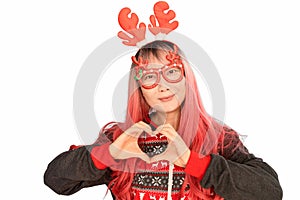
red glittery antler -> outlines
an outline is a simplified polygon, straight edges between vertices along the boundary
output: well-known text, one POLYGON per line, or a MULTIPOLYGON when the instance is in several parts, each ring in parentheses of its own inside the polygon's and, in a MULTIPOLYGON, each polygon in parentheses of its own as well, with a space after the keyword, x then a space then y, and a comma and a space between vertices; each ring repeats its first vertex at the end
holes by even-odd
POLYGON ((134 67, 136 74, 134 77, 134 79, 138 81, 139 80, 142 78, 143 72, 143 68, 148 64, 148 60, 144 60, 142 57, 138 57, 138 61, 135 56, 132 56, 131 58, 133 63, 137 65, 134 67))
POLYGON ((169 51, 169 53, 166 57, 166 58, 170 63, 171 64, 182 64, 182 62, 181 58, 178 54, 178 49, 177 45, 174 45, 174 49, 173 53, 172 51, 169 51))
POLYGON ((127 7, 125 7, 119 12, 118 19, 120 25, 124 31, 120 31, 118 34, 118 37, 124 40, 123 43, 124 44, 130 46, 136 46, 138 42, 143 41, 145 38, 146 31, 146 27, 144 23, 140 23, 138 27, 139 17, 134 13, 131 14, 131 17, 127 16, 130 14, 131 10, 127 7), (127 34, 124 32, 125 30, 127 33, 127 34))
POLYGON ((150 16, 150 20, 151 24, 148 25, 149 30, 152 34, 156 35, 160 33, 167 34, 178 27, 178 21, 169 22, 176 17, 176 15, 174 11, 173 10, 169 10, 169 11, 165 13, 165 11, 169 9, 169 4, 163 1, 158 1, 154 6, 154 15, 152 15, 150 16), (157 27, 156 21, 156 19, 159 25, 157 27))
POLYGON ((135 56, 130 57, 132 58, 133 63, 140 67, 146 66, 148 64, 148 60, 144 60, 142 57, 138 57, 138 61, 135 56))

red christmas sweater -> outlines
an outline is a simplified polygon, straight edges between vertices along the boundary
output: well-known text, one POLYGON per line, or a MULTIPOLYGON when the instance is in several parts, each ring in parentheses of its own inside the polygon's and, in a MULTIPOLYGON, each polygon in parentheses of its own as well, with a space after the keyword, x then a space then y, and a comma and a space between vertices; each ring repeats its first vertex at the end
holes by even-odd
MULTIPOLYGON (((274 169, 261 159, 248 152, 247 148, 242 144, 237 133, 230 128, 224 126, 225 134, 220 138, 219 145, 221 150, 216 154, 212 154, 203 158, 199 158, 198 153, 192 152, 185 168, 174 166, 171 174, 169 168, 169 163, 164 160, 146 165, 142 161, 139 165, 132 183, 132 187, 135 199, 154 199, 159 200, 166 199, 168 194, 168 185, 172 184, 172 199, 187 199, 189 186, 187 185, 182 189, 186 192, 181 196, 179 195, 185 175, 189 174, 199 179, 202 188, 209 188, 213 187, 216 194, 226 199, 237 200, 243 199, 252 200, 262 199, 267 200, 282 200, 282 189, 279 182, 278 177, 274 169), (168 179, 172 173, 172 179, 168 179)), ((44 175, 44 183, 50 188, 58 194, 69 195, 73 194, 84 188, 104 184, 108 184, 112 179, 111 175, 112 171, 111 167, 118 162, 111 157, 108 149, 109 143, 102 145, 87 145, 80 147, 74 146, 69 150, 62 153, 55 157, 48 165, 44 175)), ((166 148, 166 138, 160 135, 156 137, 143 139, 138 140, 141 148, 151 156, 161 152, 166 148)))
MULTIPOLYGON (((132 184, 132 188, 134 196, 134 200, 168 200, 168 187, 172 187, 169 192, 173 199, 187 199, 189 186, 188 183, 182 195, 181 191, 185 176, 186 173, 199 178, 200 182, 210 162, 211 158, 212 157, 208 156, 201 158, 195 152, 191 152, 191 155, 185 168, 170 164, 168 161, 164 160, 148 164, 143 161, 137 162, 139 163, 136 167, 136 172, 132 184), (168 181, 170 177, 172 180, 168 181)), ((157 134, 156 136, 139 138, 138 143, 142 150, 151 157, 164 152, 168 144, 167 138, 161 134, 157 134)), ((101 170, 107 168, 107 165, 117 165, 117 163, 111 156, 108 150, 108 144, 93 148, 91 153, 92 159, 96 167, 101 170)))

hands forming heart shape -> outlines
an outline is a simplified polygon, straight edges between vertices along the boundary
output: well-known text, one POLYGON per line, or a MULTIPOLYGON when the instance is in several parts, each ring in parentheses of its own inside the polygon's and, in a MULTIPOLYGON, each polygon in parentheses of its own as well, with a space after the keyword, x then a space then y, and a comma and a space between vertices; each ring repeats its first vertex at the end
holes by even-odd
POLYGON ((111 154, 114 159, 126 159, 134 157, 139 158, 143 160, 148 163, 155 162, 161 160, 167 160, 172 163, 176 165, 181 167, 185 167, 190 155, 190 151, 186 144, 180 136, 170 124, 166 124, 159 126, 154 132, 149 125, 142 121, 141 122, 136 123, 129 128, 125 131, 109 146, 109 150, 111 154), (150 157, 144 152, 142 150, 138 144, 138 139, 143 132, 147 132, 150 136, 154 136, 159 133, 167 137, 168 143, 166 150, 160 154, 150 157))

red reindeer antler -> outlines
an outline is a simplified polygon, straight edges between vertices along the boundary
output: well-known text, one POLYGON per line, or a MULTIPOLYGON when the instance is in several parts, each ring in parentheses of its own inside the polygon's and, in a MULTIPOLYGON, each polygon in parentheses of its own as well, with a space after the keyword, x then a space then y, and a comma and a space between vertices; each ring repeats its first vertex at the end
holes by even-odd
POLYGON ((148 64, 148 60, 144 60, 142 57, 138 57, 138 61, 135 56, 132 56, 131 58, 134 64, 135 64, 139 67, 142 67, 148 64))
POLYGON ((166 54, 166 58, 169 62, 169 64, 182 64, 182 62, 181 58, 178 54, 178 49, 177 45, 174 44, 174 49, 173 51, 169 51, 169 53, 167 56, 166 54))
POLYGON ((138 81, 139 80, 142 78, 143 74, 143 68, 148 64, 148 60, 144 60, 142 57, 138 57, 138 61, 135 56, 132 56, 131 58, 133 63, 137 65, 134 67, 136 74, 134 77, 134 79, 138 81))
POLYGON ((158 33, 162 33, 167 34, 178 27, 178 21, 174 21, 170 23, 170 20, 174 19, 176 15, 174 11, 173 10, 169 10, 166 14, 165 11, 169 9, 169 4, 163 1, 158 1, 154 6, 154 15, 152 15, 150 16, 150 20, 151 24, 148 25, 149 30, 152 34, 157 35, 158 33), (157 26, 156 21, 157 19, 159 26, 157 26))
POLYGON ((138 29, 137 27, 139 20, 138 16, 134 13, 131 14, 131 17, 127 16, 130 14, 131 10, 127 7, 125 7, 119 12, 118 19, 119 23, 123 30, 125 30, 128 34, 124 33, 126 32, 121 31, 118 33, 118 37, 124 40, 123 43, 124 44, 130 46, 136 46, 138 42, 143 41, 145 38, 146 31, 146 27, 144 23, 140 23, 138 29))

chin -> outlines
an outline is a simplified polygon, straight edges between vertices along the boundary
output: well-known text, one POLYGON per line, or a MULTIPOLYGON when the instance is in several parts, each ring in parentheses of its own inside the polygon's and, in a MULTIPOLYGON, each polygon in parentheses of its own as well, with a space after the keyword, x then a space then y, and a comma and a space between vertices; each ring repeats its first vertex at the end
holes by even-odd
POLYGON ((166 113, 170 113, 179 111, 180 113, 180 106, 179 105, 173 106, 169 105, 171 106, 164 106, 159 108, 161 109, 157 109, 157 111, 166 113))

